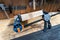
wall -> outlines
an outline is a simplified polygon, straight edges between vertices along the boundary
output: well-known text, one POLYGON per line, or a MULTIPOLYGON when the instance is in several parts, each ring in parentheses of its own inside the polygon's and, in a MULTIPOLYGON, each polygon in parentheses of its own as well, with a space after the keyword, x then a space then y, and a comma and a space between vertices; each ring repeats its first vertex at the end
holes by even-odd
MULTIPOLYGON (((46 10, 48 12, 52 12, 57 11, 58 8, 60 8, 60 4, 59 3, 57 4, 50 4, 46 3, 43 5, 36 8, 36 10, 32 10, 34 9, 28 5, 28 0, 2 0, 2 2, 8 6, 10 3, 14 6, 19 5, 19 6, 22 5, 26 5, 27 7, 27 9, 25 10, 13 10, 12 14, 9 14, 9 11, 8 13, 10 17, 11 18, 20 13, 21 14, 22 14, 34 11, 42 9, 46 10)), ((6 18, 4 16, 1 18, 6 18)), ((3 15, 3 14, 4 13, 0 14, 3 15)), ((0 15, 0 17, 1 17, 1 16, 0 15)))

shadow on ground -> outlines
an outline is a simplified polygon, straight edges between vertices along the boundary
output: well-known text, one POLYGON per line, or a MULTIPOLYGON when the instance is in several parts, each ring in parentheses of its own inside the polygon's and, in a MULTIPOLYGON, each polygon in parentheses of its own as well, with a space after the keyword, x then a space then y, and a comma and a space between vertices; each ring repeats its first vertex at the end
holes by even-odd
POLYGON ((60 24, 58 25, 53 26, 55 27, 51 27, 53 28, 46 31, 47 32, 40 31, 29 34, 18 38, 12 39, 13 40, 60 40, 60 24))

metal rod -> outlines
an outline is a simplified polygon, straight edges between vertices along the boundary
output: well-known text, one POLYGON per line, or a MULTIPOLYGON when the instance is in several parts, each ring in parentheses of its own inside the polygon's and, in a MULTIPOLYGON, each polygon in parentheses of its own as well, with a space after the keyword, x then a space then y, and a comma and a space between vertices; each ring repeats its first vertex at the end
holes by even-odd
POLYGON ((9 17, 6 11, 4 10, 6 16, 9 20, 9 17))
MULTIPOLYGON (((24 27, 29 26, 33 24, 43 20, 44 19, 40 19, 38 20, 28 24, 25 24, 24 27)), ((55 16, 56 15, 60 14, 60 13, 56 13, 58 14, 51 15, 51 17, 55 16)))

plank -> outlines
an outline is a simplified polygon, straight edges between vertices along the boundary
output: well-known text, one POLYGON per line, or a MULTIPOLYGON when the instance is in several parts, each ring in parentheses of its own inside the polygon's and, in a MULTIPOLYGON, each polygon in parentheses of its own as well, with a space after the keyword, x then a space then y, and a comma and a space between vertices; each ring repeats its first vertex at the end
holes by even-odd
POLYGON ((29 20, 29 19, 37 17, 43 15, 43 14, 42 10, 37 11, 24 14, 21 15, 22 19, 22 21, 29 20))
MULTIPOLYGON (((43 10, 39 10, 39 11, 32 12, 24 14, 21 15, 22 21, 28 20, 33 18, 38 17, 43 15, 43 10)), ((49 12, 49 15, 53 15, 59 12, 49 12)))
MULTIPOLYGON (((39 10, 39 11, 32 12, 24 14, 21 15, 22 21, 30 20, 31 19, 36 18, 37 19, 37 17, 39 17, 43 15, 43 10, 39 10)), ((49 15, 53 15, 59 13, 57 12, 49 12, 49 15)), ((14 18, 10 19, 13 20, 12 24, 14 22, 14 18)), ((40 17, 40 19, 41 19, 41 18, 40 17)), ((33 22, 33 21, 32 20, 32 22, 33 22)), ((10 24, 11 24, 11 23, 10 22, 10 24)), ((36 21, 36 20, 35 20, 35 21, 36 21)))

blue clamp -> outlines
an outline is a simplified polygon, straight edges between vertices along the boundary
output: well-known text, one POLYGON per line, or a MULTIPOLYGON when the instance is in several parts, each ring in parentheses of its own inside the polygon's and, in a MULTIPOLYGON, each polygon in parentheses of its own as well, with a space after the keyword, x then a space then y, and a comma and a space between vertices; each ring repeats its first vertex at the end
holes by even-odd
POLYGON ((21 32, 22 30, 22 23, 21 25, 22 20, 21 15, 18 14, 16 19, 14 21, 14 26, 13 30, 16 32, 18 32, 18 28, 19 28, 21 32))

